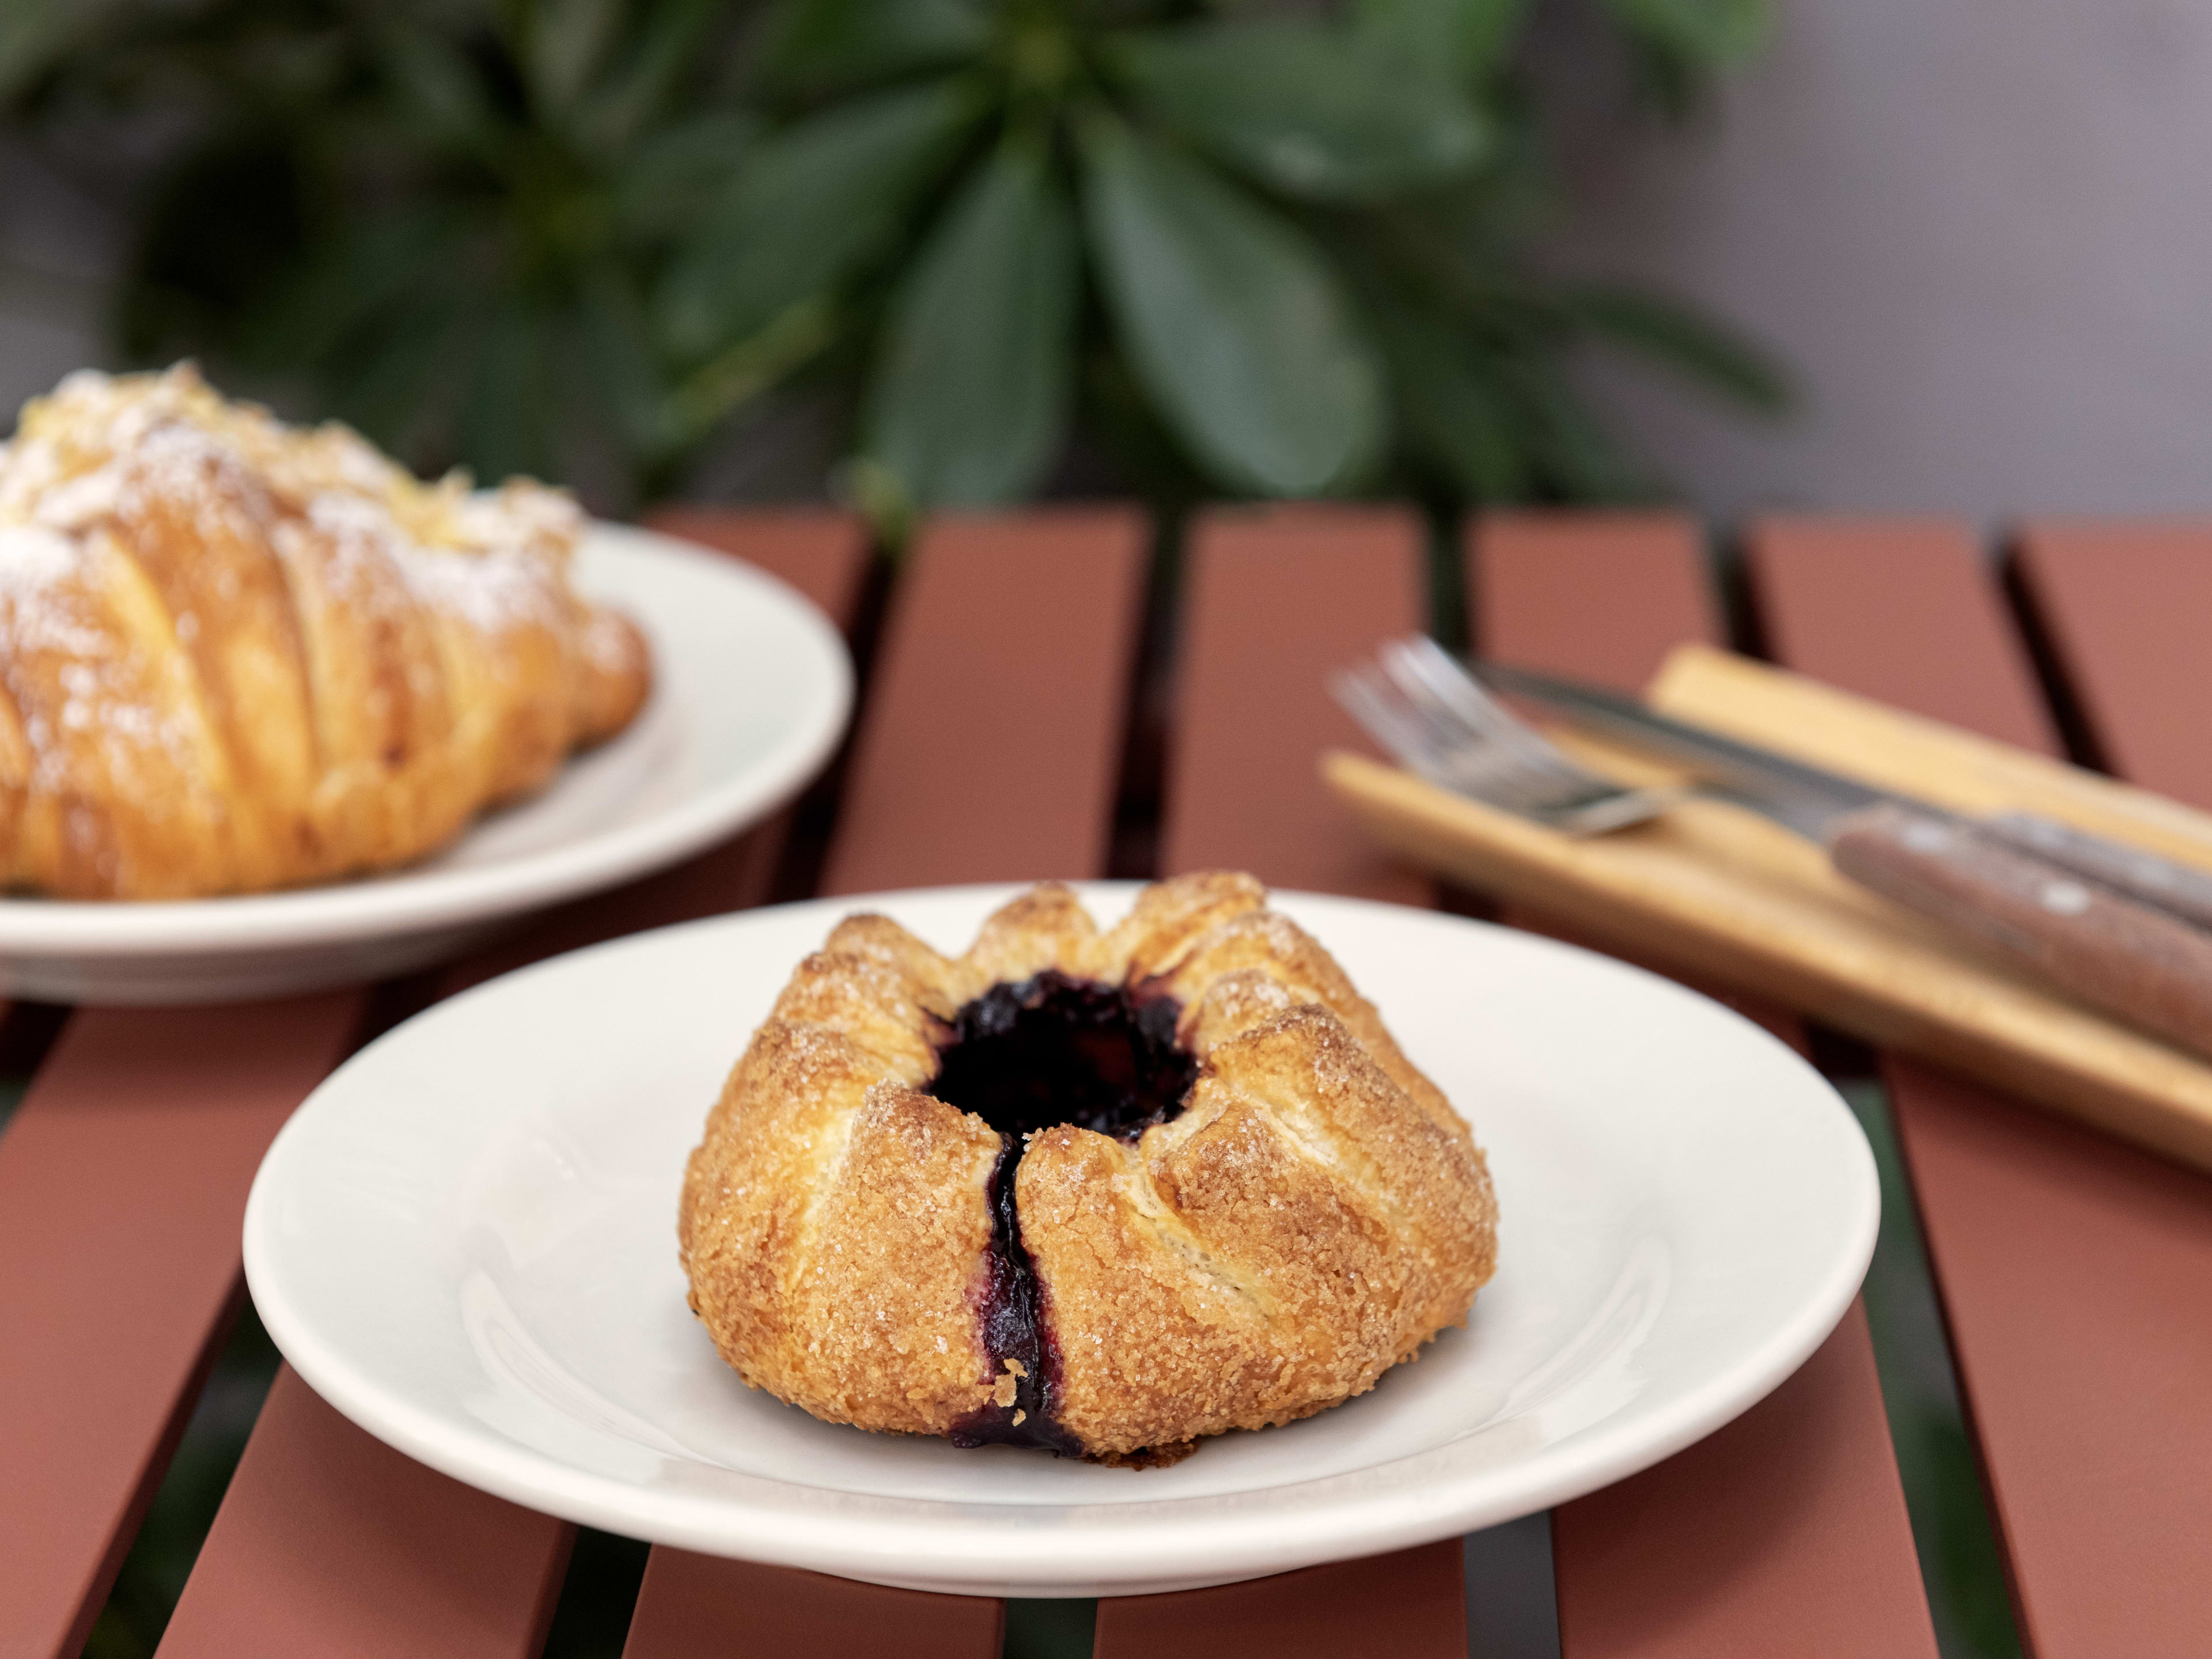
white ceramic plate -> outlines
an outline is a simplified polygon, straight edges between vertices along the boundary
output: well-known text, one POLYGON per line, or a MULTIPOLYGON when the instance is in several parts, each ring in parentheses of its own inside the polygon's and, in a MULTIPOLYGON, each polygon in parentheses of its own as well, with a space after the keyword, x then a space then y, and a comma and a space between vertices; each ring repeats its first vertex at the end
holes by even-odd
POLYGON ((203 1003, 313 989, 410 971, 457 953, 517 915, 677 862, 765 815, 802 787, 826 759, 842 730, 851 702, 852 672, 842 637, 815 606, 781 580, 735 560, 635 528, 595 524, 580 545, 574 577, 580 591, 623 605, 644 626, 654 649, 655 690, 635 722, 618 738, 570 762, 540 795, 484 818, 436 859, 378 878, 264 895, 171 902, 102 903, 0 898, 0 991, 63 1002, 203 1003))
MULTIPOLYGON (((1038 1595, 1110 1595, 1189 1588, 1410 1546, 1537 1510, 1642 1468, 1728 1421, 1785 1378, 1832 1328, 1862 1278, 1876 1231, 1877 1183, 1866 1142, 1838 1097, 1792 1052, 1738 1015, 1666 981, 1547 939, 1432 913, 1289 894, 1276 902, 1331 948, 1419 1063, 1472 1118, 1493 1167, 1503 1217, 1499 1270, 1470 1320, 1362 1398, 1290 1427, 1220 1437, 1176 1467, 1139 1472, 831 1426, 741 1385, 686 1309, 673 1232, 682 1164, 726 1073, 796 962, 851 909, 881 908, 950 951, 1012 889, 945 890, 781 907, 638 936, 538 965, 439 1006, 367 1048, 322 1085, 277 1138, 251 1194, 244 1239, 250 1289, 278 1346, 317 1390, 369 1432, 453 1476, 522 1504, 621 1533, 706 1551, 934 1591, 1038 1595)), ((1084 890, 1101 921, 1127 908, 1127 884, 1084 890)))

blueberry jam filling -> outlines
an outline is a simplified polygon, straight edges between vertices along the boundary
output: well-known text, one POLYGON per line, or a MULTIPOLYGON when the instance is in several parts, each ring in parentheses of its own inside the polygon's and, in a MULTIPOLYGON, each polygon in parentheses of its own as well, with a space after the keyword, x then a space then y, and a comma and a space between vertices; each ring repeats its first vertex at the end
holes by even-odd
POLYGON ((927 1092, 976 1116, 1016 1140, 1033 1131, 1066 1123, 1133 1143, 1146 1127, 1175 1116, 1197 1074, 1197 1061, 1174 1040, 1182 1006, 1170 996, 1133 998, 1127 990, 1048 970, 1024 981, 996 985, 960 1009, 939 1047, 939 1069, 927 1092))
POLYGON ((1198 1061, 1174 1041, 1181 1005, 1170 997, 1133 998, 1127 990, 1048 970, 1023 982, 998 984, 959 1010, 939 1044, 939 1069, 927 1092, 985 1121, 1004 1138, 988 1191, 994 1227, 979 1306, 985 1351, 1000 1381, 996 1398, 957 1421, 949 1437, 960 1447, 999 1443, 1037 1447, 1066 1456, 1081 1455, 1079 1443, 1054 1421, 1060 1368, 1059 1349, 1047 1324, 1033 1261, 1021 1240, 1014 1177, 1028 1133, 1066 1122, 1133 1143, 1152 1124, 1169 1121, 1181 1110, 1198 1073, 1198 1061))
POLYGON ((1054 1421, 1060 1364, 1059 1346, 1043 1322, 1033 1261, 1021 1243, 1014 1193, 1014 1174, 1023 1147, 1018 1139, 1006 1136, 988 1186, 994 1232, 987 1255, 987 1279, 977 1304, 985 1352, 1000 1380, 997 1396, 954 1422, 947 1437, 962 1449, 998 1443, 1037 1448, 1069 1458, 1082 1455, 1080 1445, 1054 1421))

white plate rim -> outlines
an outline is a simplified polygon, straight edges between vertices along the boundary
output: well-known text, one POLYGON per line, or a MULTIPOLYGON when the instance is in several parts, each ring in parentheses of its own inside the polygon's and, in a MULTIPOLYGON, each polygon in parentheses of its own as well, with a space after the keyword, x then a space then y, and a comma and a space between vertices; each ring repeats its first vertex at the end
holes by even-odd
MULTIPOLYGON (((825 1516, 817 1503, 738 1509, 726 1498, 648 1492, 619 1479, 581 1470, 483 1431, 465 1431, 360 1376, 299 1311, 270 1293, 276 1171, 303 1114, 296 1114, 272 1145, 250 1192, 243 1232, 246 1283, 273 1340, 310 1387, 356 1425, 432 1468, 506 1499, 585 1525, 696 1551, 941 1593, 1119 1595, 1225 1583, 1401 1549, 1516 1518, 1623 1480, 1700 1440, 1748 1410, 1793 1375, 1835 1329, 1857 1292, 1873 1255, 1881 1211, 1872 1150, 1852 1123, 1851 1213, 1820 1285, 1749 1355, 1641 1421, 1589 1430, 1507 1472, 1481 1468, 1410 1504, 1401 1491, 1358 1498, 1328 1492, 1429 1454, 1417 1453, 1352 1472, 1264 1488, 1270 1511, 1255 1523, 1247 1492, 1092 1506, 1106 1524, 1024 1527, 1018 1510, 977 1519, 978 1504, 857 1494, 759 1476, 735 1477, 771 1492, 844 1497, 847 1506, 825 1516), (988 1534, 988 1571, 978 1576, 979 1527, 988 1534), (1224 1507, 1237 1510, 1234 1528, 1220 1524, 1224 1507)), ((987 884, 802 901, 633 935, 535 964, 448 1000, 429 1013, 454 1009, 586 955, 649 948, 655 939, 784 911, 892 910, 904 901, 969 896, 986 907, 1022 891, 1028 884, 987 884)), ((1558 940, 1441 913, 1334 896, 1277 890, 1276 900, 1303 907, 1397 912, 1508 937, 1519 947, 1577 957, 1713 1009, 1751 1040, 1803 1066, 1803 1058, 1756 1024, 1668 978, 1558 940)), ((1085 901, 1124 899, 1140 882, 1072 883, 1085 901)))
POLYGON ((246 953, 303 945, 336 945, 457 926, 556 903, 671 864, 704 848, 789 798, 820 769, 840 740, 854 701, 854 674, 843 639, 818 608, 785 580, 741 559, 636 526, 594 520, 586 533, 599 552, 620 557, 680 561, 747 593, 749 601, 776 612, 776 624, 808 655, 827 692, 754 766, 651 817, 495 864, 419 871, 267 893, 174 901, 117 902, 0 897, 0 953, 71 955, 95 960, 156 958, 185 952, 246 953))

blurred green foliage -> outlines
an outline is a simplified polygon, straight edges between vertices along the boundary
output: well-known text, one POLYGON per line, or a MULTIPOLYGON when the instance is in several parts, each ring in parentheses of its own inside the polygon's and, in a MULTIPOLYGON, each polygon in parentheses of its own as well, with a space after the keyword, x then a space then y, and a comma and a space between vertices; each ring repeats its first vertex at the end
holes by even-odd
MULTIPOLYGON (((1571 284, 1543 275, 1528 250, 1553 203, 1522 47, 1527 0, 1363 0, 1344 6, 1207 9, 1168 0, 799 0, 744 8, 702 0, 12 0, 0 25, 0 100, 33 143, 131 145, 151 157, 134 199, 135 253, 117 306, 122 351, 142 362, 194 351, 234 385, 287 387, 421 465, 564 475, 579 453, 617 457, 615 495, 665 492, 706 444, 794 379, 834 388, 849 417, 848 490, 893 527, 919 505, 1016 500, 1045 483, 1075 434, 1155 499, 1411 490, 1437 501, 1620 498, 1650 487, 1577 390, 1570 363, 1592 341, 1631 349, 1755 410, 1784 402, 1778 371, 1720 325, 1656 295, 1571 284)), ((1759 44, 1767 0, 1590 0, 1667 108, 1759 44)))

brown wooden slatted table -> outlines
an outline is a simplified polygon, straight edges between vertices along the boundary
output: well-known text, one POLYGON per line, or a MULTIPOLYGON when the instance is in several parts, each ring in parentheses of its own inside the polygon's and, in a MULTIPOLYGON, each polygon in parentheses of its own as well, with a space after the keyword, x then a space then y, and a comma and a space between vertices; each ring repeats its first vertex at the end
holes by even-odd
MULTIPOLYGON (((1565 1506, 1554 1515, 1554 1556, 1564 1659, 1712 1659, 1773 1652, 1778 1628, 1819 1630, 1820 1652, 1836 1656, 1932 1656, 1935 1650, 1863 1314, 1858 1306, 1801 1371, 1739 1420, 1650 1471, 1565 1506)), ((1650 678, 1670 647, 1685 641, 1717 642, 1720 626, 1697 526, 1677 515, 1610 514, 1559 518, 1504 516, 1476 526, 1469 541, 1474 637, 1499 658, 1635 689, 1650 678)), ((1794 1024, 1773 1009, 1747 1010, 1778 1030, 1794 1024)))
MULTIPOLYGON (((284 1114, 394 998, 359 993, 216 1011, 76 1015, 0 1139, 0 1659, 74 1659, 162 1469, 238 1296, 238 1219, 252 1166, 284 1114)), ((2039 1655, 2212 1653, 2212 1601, 2196 1588, 2212 1554, 2212 1183, 1936 1076, 1891 1064, 1890 1083, 2028 1638, 2039 1655)), ((946 520, 930 526, 891 585, 854 738, 820 859, 819 891, 1106 872, 1133 743, 1150 526, 1118 507, 946 520)), ((1800 1375, 1736 1423, 1647 1474, 1562 1508, 1553 1522, 1566 1659, 1782 1653, 1925 1655, 1934 1650, 1863 1322, 1856 1310, 1800 1375)), ((1176 618, 1157 870, 1243 865, 1279 884, 1428 903, 1430 883, 1377 860, 1318 788, 1312 760, 1323 744, 1357 741, 1321 690, 1323 672, 1427 619, 1422 525, 1390 508, 1218 510, 1193 524, 1176 618)), ((356 1431, 283 1372, 163 1643, 175 1655, 532 1656, 542 1644, 573 1529, 430 1474, 356 1431)), ((1955 527, 1794 522, 1754 537, 1751 572, 1773 650, 1811 672, 2021 742, 2050 747, 2056 726, 2003 595, 1955 527)), ((2212 805, 2212 763, 2190 717, 2207 689, 2188 627, 2212 597, 2212 532, 2039 528, 2021 562, 2059 669, 2101 754, 2137 780, 2212 805)), ((1471 538, 1474 635, 1505 655, 1634 684, 1672 642, 1720 632, 1699 534, 1680 518, 1593 514, 1492 520, 1471 538)), ((1431 1659, 1467 1650, 1459 1552, 1450 1542, 1222 1589, 1103 1604, 1101 1655, 1376 1655, 1431 1659)), ((630 1659, 815 1651, 989 1659, 1000 1644, 1000 1603, 889 1590, 656 1549, 629 1626, 630 1659)), ((556 914, 416 991, 419 1000, 593 939, 759 902, 812 867, 783 819, 674 871, 556 914)), ((865 548, 857 526, 833 514, 692 514, 671 526, 773 568, 848 619, 862 609, 865 548)))
MULTIPOLYGON (((2012 1575, 2023 1635, 2040 1659, 2124 1652, 2145 1657, 2212 1653, 2212 1413, 2205 1401, 2212 1351, 2212 1182, 1911 1062, 1891 1060, 1883 1066, 2012 1575)), ((1955 524, 1776 520, 1753 536, 1753 568, 1778 658, 1820 678, 2030 748, 2058 753, 2059 738, 2014 618, 1972 532, 1955 524)), ((2099 747, 2121 774, 2197 805, 2212 805, 2212 759, 2200 718, 2212 681, 2194 624, 2212 601, 2212 531, 2079 525, 2031 529, 2021 554, 2022 572, 2099 747)))

